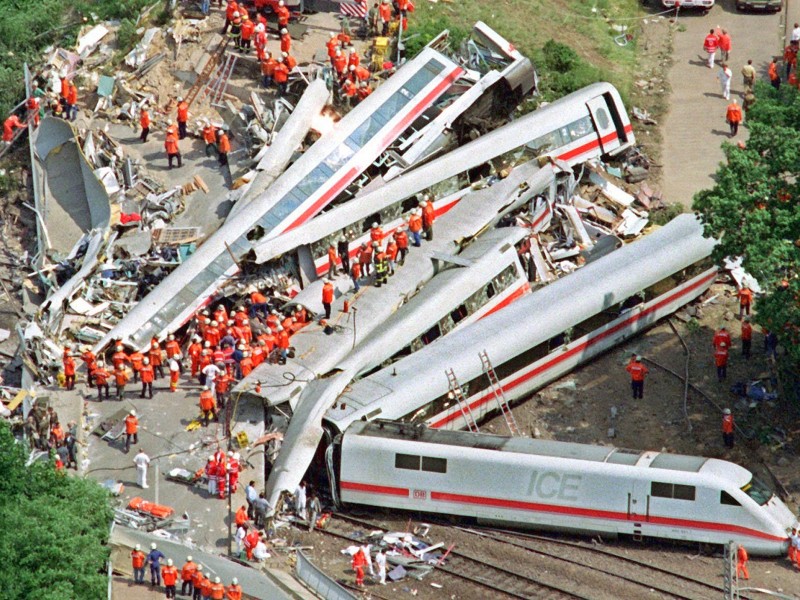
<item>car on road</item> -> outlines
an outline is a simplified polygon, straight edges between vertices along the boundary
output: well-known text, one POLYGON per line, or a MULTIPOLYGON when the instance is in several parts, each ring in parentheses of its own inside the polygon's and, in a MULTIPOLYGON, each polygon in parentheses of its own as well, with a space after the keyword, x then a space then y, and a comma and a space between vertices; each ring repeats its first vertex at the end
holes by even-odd
POLYGON ((661 4, 667 9, 679 7, 683 9, 688 8, 699 8, 707 11, 713 7, 715 3, 715 0, 662 0, 661 4))
POLYGON ((783 0, 736 0, 736 9, 740 11, 748 10, 758 10, 772 12, 780 12, 782 9, 783 0))

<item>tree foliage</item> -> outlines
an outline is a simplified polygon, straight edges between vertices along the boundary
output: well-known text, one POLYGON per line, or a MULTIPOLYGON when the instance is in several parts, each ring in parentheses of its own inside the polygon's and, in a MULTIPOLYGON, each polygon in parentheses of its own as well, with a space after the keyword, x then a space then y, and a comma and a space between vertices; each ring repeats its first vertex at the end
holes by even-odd
POLYGON ((716 174, 716 186, 697 194, 694 199, 694 209, 699 212, 707 235, 721 240, 715 251, 715 257, 719 262, 727 256, 743 256, 743 266, 758 280, 765 293, 757 299, 757 322, 775 333, 795 364, 800 364, 800 94, 786 86, 777 91, 766 85, 758 84, 756 91, 757 102, 746 115, 751 135, 745 148, 728 144, 723 147, 728 161, 720 166, 716 174))
POLYGON ((94 481, 55 473, 52 461, 39 461, 25 468, 26 448, 15 440, 6 422, 0 422, 0 520, 3 540, 0 544, 0 587, 5 598, 35 598, 39 600, 62 600, 70 598, 99 599, 107 597, 107 580, 105 564, 109 556, 107 541, 112 514, 107 492, 94 481))

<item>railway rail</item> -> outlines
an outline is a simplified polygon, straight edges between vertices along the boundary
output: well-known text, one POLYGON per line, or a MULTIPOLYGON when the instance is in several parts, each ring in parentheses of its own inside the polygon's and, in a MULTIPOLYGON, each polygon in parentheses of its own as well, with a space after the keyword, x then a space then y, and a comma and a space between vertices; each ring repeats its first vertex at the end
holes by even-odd
MULTIPOLYGON (((677 600, 705 600, 710 597, 721 597, 723 590, 721 586, 637 559, 624 556, 606 549, 547 536, 499 529, 478 530, 469 528, 455 527, 459 531, 532 553, 548 561, 557 561, 592 574, 595 579, 616 580, 622 585, 643 594, 659 593, 661 598, 673 598, 677 600), (602 564, 604 560, 612 560, 613 564, 602 564), (660 576, 663 580, 655 581, 660 576)), ((448 564, 437 566, 437 570, 511 598, 564 598, 589 600, 594 597, 578 589, 569 589, 530 575, 520 573, 454 549, 448 556, 448 564)), ((385 531, 385 526, 349 515, 337 514, 336 519, 369 529, 385 531)), ((340 537, 353 541, 346 534, 340 537)), ((545 566, 540 563, 536 569, 540 570, 545 566)))
MULTIPOLYGON (((591 598, 571 592, 561 587, 543 581, 538 578, 511 570, 476 557, 457 551, 451 551, 448 555, 448 565, 435 565, 436 570, 458 580, 465 581, 481 589, 484 595, 488 589, 494 598, 516 598, 522 600, 591 600, 591 598)), ((336 519, 373 530, 388 531, 385 527, 347 515, 335 514, 329 523, 336 519)), ((318 531, 351 542, 359 542, 346 533, 334 531, 329 528, 318 531)), ((376 595, 370 590, 370 594, 376 595)))

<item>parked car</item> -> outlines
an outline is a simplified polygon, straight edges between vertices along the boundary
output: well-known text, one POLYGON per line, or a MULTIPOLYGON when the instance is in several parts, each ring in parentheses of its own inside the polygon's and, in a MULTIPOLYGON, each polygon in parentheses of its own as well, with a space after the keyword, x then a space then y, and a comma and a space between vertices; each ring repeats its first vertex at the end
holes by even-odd
POLYGON ((783 0, 736 0, 736 9, 740 11, 747 10, 747 9, 774 12, 780 12, 782 9, 783 0))
POLYGON ((664 8, 675 8, 677 4, 681 9, 690 8, 699 8, 707 11, 713 7, 715 3, 715 0, 662 0, 662 4, 664 8))

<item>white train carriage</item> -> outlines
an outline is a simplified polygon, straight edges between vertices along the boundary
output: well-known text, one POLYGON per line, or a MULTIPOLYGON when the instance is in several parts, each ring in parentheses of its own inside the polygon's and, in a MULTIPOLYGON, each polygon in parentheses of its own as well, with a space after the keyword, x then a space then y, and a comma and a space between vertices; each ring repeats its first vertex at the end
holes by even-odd
POLYGON ((714 281, 717 270, 708 259, 715 242, 702 236, 702 227, 693 215, 681 215, 664 227, 515 302, 506 309, 455 332, 401 360, 354 383, 327 412, 323 424, 335 433, 344 431, 351 422, 361 419, 385 419, 422 422, 434 428, 465 429, 473 419, 477 421, 498 407, 498 388, 492 387, 479 355, 484 350, 490 357, 506 400, 520 399, 643 330, 702 294, 714 281), (460 403, 453 398, 445 371, 452 368, 467 400, 460 403))
POLYGON ((335 441, 328 465, 338 502, 471 517, 485 523, 584 533, 618 534, 722 544, 732 541, 743 544, 751 554, 782 555, 787 548, 788 531, 798 523, 791 511, 768 487, 745 468, 724 460, 554 441, 430 429, 420 425, 385 421, 355 422, 335 441))

